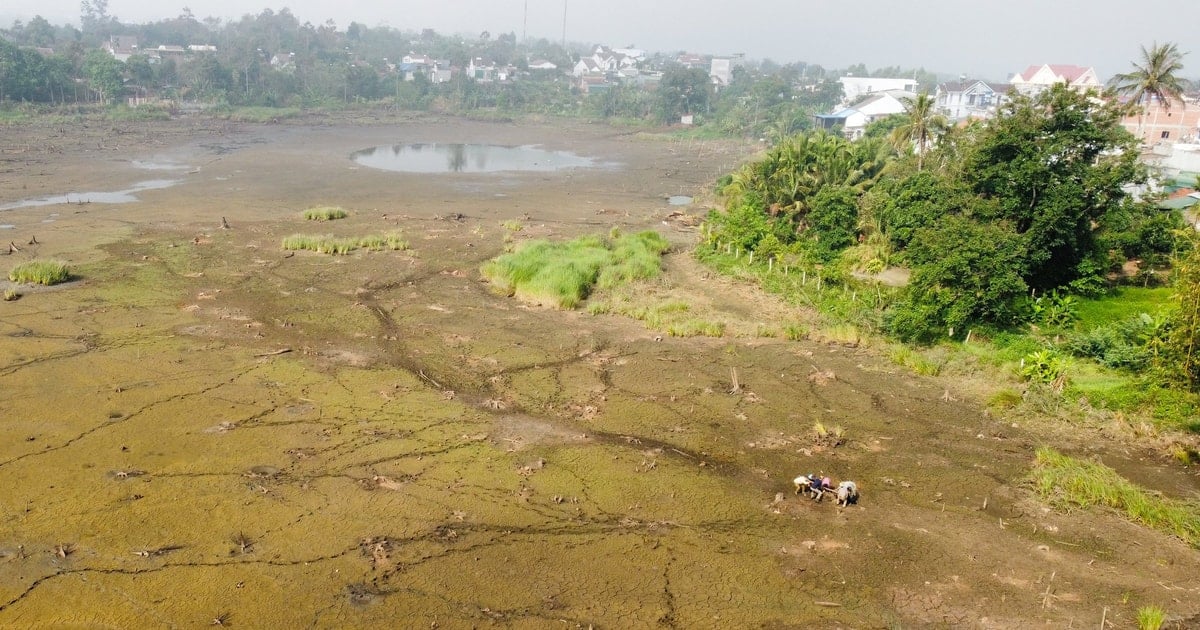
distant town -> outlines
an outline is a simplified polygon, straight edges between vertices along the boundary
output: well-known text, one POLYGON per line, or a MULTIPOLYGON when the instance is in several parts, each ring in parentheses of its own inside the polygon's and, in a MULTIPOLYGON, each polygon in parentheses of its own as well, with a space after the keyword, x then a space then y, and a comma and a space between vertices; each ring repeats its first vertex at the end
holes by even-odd
MULTIPOLYGON (((1091 67, 1036 59, 1001 84, 961 75, 950 79, 922 69, 852 67, 833 70, 802 62, 784 64, 733 54, 650 52, 634 47, 518 39, 515 34, 443 35, 430 30, 408 31, 351 24, 344 31, 331 24, 302 23, 286 9, 264 12, 233 22, 197 18, 187 11, 175 18, 149 24, 124 24, 104 12, 106 4, 84 2, 81 29, 36 18, 1 31, 0 104, 117 104, 127 107, 308 107, 388 100, 403 108, 460 110, 491 109, 553 115, 579 115, 705 127, 721 133, 768 139, 811 128, 834 129, 852 139, 861 137, 872 123, 905 111, 906 102, 924 93, 933 99, 937 113, 954 123, 993 117, 1013 94, 1032 96, 1054 84, 1103 93, 1107 82, 1091 67)), ((1153 100, 1140 114, 1130 114, 1123 126, 1167 157, 1177 143, 1191 147, 1200 137, 1200 107, 1173 107, 1153 100)), ((1200 171, 1199 153, 1188 150, 1175 157, 1180 171, 1200 171)), ((1190 82, 1183 102, 1194 102, 1200 93, 1190 82)))

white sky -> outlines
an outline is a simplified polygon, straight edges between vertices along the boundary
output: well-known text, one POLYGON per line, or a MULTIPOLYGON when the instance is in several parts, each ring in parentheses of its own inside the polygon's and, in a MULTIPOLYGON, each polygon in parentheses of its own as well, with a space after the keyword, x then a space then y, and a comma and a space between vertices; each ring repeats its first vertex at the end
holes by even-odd
MULTIPOLYGON (((1200 77, 1200 3, 1196 0, 1015 0, 975 2, 968 0, 859 0, 852 2, 825 0, 509 0, 298 0, 272 5, 236 0, 157 0, 109 0, 108 13, 126 22, 148 22, 176 16, 187 6, 197 18, 216 17, 227 19, 287 7, 302 21, 320 24, 331 19, 343 30, 354 20, 368 26, 385 25, 402 30, 434 29, 440 33, 514 33, 557 40, 562 36, 565 5, 567 40, 621 46, 632 45, 651 51, 681 51, 720 54, 743 52, 752 58, 817 63, 831 69, 861 62, 872 68, 894 65, 1003 81, 1032 64, 1055 63, 1094 66, 1102 79, 1128 70, 1143 45, 1173 41, 1186 53, 1184 77, 1200 77), (527 32, 522 20, 528 6, 527 32)), ((0 0, 0 24, 7 28, 14 19, 41 15, 55 24, 79 22, 80 0, 0 0)))

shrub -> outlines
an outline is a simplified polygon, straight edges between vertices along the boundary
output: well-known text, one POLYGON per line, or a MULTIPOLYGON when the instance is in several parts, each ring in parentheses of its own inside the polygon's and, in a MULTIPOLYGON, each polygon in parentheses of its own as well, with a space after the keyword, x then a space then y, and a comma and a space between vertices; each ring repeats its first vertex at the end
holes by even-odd
POLYGON ((33 260, 18 265, 9 272, 9 280, 13 282, 42 284, 47 286, 65 282, 71 278, 67 264, 61 261, 51 261, 33 260))
POLYGON ((1026 355, 1022 360, 1020 368, 1020 375, 1027 381, 1046 384, 1058 382, 1065 377, 1065 364, 1062 359, 1050 350, 1039 350, 1026 355))

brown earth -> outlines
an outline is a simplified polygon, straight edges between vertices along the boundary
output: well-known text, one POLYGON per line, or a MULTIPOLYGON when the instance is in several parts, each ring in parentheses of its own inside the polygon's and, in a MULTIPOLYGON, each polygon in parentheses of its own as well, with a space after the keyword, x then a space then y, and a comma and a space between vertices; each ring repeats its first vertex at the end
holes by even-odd
MULTIPOLYGON (((665 196, 686 193, 704 201, 710 183, 754 148, 558 121, 506 123, 359 114, 255 126, 202 120, 5 128, 0 143, 0 205, 75 191, 117 191, 148 179, 179 179, 128 204, 81 203, 0 210, 0 241, 19 247, 8 262, 57 257, 71 262, 77 280, 0 303, 0 400, 6 440, 0 441, 0 627, 119 627, 225 625, 248 627, 830 627, 1131 628, 1139 606, 1160 604, 1180 628, 1200 614, 1200 552, 1106 511, 1054 512, 1039 502, 1024 482, 1036 446, 1061 437, 990 415, 952 380, 911 376, 870 349, 754 336, 667 338, 630 319, 533 307, 488 291, 477 270, 505 241, 653 227, 675 243, 664 277, 644 293, 682 299, 735 332, 812 317, 731 280, 713 278, 686 253, 696 230, 670 216, 665 196), (618 164, 551 174, 409 175, 357 167, 349 153, 372 145, 432 141, 544 145, 618 164), (374 234, 403 231, 412 250, 329 256, 281 251, 280 239, 293 233, 374 234), (863 500, 847 509, 794 496, 790 478, 810 471, 859 482, 863 500), (342 206, 351 217, 314 227, 299 214, 318 204, 342 206), (835 447, 814 439, 813 423, 843 427, 847 442, 835 447)), ((1175 498, 1197 498, 1198 478, 1130 445, 1084 434, 1065 446, 1120 462, 1121 471, 1175 498)))

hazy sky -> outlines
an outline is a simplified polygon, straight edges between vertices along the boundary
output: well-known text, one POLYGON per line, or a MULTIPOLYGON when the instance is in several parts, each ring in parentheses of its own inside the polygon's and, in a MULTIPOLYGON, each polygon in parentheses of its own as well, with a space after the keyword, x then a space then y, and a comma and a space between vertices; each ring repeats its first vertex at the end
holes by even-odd
MULTIPOLYGON (((300 20, 320 24, 332 19, 341 30, 354 21, 370 26, 384 25, 403 30, 432 28, 441 33, 513 33, 558 40, 562 35, 565 6, 567 40, 623 46, 632 44, 650 51, 680 51, 720 54, 742 52, 755 59, 769 58, 779 62, 805 61, 833 68, 863 62, 870 68, 895 65, 1004 81, 1031 64, 1060 63, 1095 67, 1102 79, 1127 70, 1144 43, 1173 42, 1186 52, 1184 77, 1200 77, 1200 3, 1195 0, 1012 0, 980 2, 940 0, 859 0, 852 2, 825 0, 446 0, 294 0, 278 4, 254 4, 252 0, 199 0, 183 1, 109 0, 109 14, 127 22, 147 22, 177 16, 187 6, 197 18, 235 19, 245 14, 288 7, 300 20)), ((0 25, 9 26, 13 19, 41 15, 54 23, 79 22, 79 0, 0 0, 0 25)))

